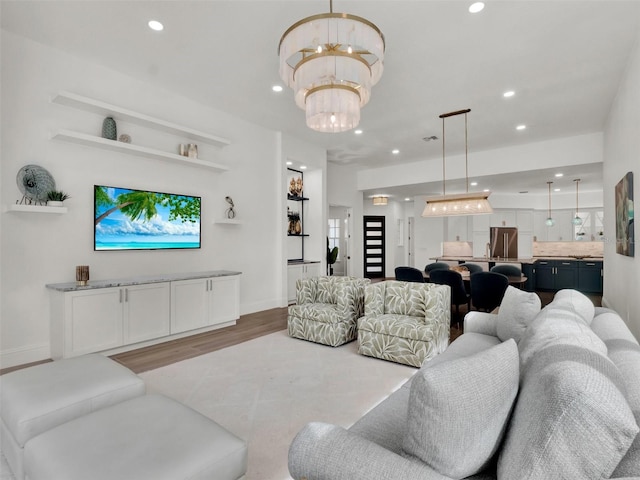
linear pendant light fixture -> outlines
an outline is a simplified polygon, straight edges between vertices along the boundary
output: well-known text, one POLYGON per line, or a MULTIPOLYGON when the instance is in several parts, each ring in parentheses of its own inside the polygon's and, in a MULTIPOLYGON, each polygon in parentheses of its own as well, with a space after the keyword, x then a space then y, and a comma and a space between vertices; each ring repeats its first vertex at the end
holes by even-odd
POLYGON ((467 215, 488 214, 493 212, 492 208, 488 200, 490 192, 469 193, 468 166, 468 141, 467 114, 472 110, 467 109, 443 114, 438 117, 442 119, 442 136, 443 148, 442 152, 443 164, 443 196, 430 197, 426 199, 426 204, 421 217, 437 217, 463 215, 467 215), (460 194, 446 195, 445 170, 445 118, 463 114, 465 117, 465 153, 466 185, 466 193, 460 194))
POLYGON ((548 186, 548 216, 546 220, 545 221, 546 226, 550 227, 554 226, 555 222, 553 218, 551 216, 551 185, 553 184, 552 180, 547 182, 548 186))
POLYGON ((368 103, 371 93, 371 87, 377 83, 382 76, 385 45, 384 36, 376 25, 361 17, 344 13, 333 13, 332 0, 330 0, 330 12, 307 17, 290 26, 282 36, 279 44, 280 76, 287 85, 294 90, 296 104, 306 112, 306 125, 316 131, 333 133, 346 131, 356 127, 360 120, 360 108, 368 103))
POLYGON ((573 179, 576 184, 576 211, 575 216, 572 220, 572 224, 578 226, 582 225, 583 221, 579 216, 578 209, 578 197, 579 183, 582 179, 573 179))
POLYGON ((373 199, 373 205, 380 206, 386 205, 388 204, 388 200, 387 197, 383 196, 374 196, 373 199))

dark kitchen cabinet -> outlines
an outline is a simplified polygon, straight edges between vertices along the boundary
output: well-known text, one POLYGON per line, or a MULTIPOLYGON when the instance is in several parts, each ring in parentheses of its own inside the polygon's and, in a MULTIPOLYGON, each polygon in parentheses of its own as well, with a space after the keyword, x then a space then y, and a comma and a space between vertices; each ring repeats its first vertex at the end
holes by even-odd
POLYGON ((578 262, 570 260, 540 260, 535 263, 535 284, 536 290, 549 291, 556 291, 561 289, 574 288, 578 288, 578 262))
POLYGON ((579 262, 578 273, 578 290, 584 293, 590 293, 603 294, 603 261, 585 261, 587 260, 579 262))

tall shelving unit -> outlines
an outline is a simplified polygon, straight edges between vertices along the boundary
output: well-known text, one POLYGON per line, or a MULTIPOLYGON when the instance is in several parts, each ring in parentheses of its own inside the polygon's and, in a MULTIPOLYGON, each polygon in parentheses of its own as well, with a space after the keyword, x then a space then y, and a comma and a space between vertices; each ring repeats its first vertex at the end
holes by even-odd
POLYGON ((289 263, 299 263, 305 261, 304 251, 305 237, 309 236, 304 229, 304 218, 305 202, 310 200, 304 196, 303 190, 293 193, 290 187, 292 179, 295 183, 299 179, 304 189, 304 181, 303 172, 291 168, 287 168, 288 173, 287 178, 287 199, 289 227, 287 233, 287 237, 298 237, 300 240, 300 256, 292 258, 290 252, 288 260, 289 263), (300 232, 292 231, 291 224, 291 213, 299 213, 300 232))

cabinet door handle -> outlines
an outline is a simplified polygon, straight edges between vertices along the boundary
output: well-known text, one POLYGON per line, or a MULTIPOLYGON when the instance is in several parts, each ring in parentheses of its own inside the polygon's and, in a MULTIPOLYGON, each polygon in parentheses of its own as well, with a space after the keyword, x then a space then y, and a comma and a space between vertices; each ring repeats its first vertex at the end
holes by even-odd
POLYGON ((128 290, 129 289, 125 288, 125 303, 128 302, 128 290))
POLYGON ((587 266, 595 266, 595 263, 586 263, 587 266))
POLYGON ((571 263, 569 262, 562 262, 562 265, 571 265, 571 263))
POLYGON ((123 292, 122 290, 124 289, 119 289, 119 303, 122 303, 123 299, 123 292))

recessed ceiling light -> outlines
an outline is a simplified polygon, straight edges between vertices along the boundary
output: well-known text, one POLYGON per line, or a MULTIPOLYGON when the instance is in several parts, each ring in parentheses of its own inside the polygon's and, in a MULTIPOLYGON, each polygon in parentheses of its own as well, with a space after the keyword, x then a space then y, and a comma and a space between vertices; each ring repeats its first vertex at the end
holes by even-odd
POLYGON ((363 133, 363 130, 359 129, 358 129, 354 131, 354 134, 359 135, 363 133))
POLYGON ((471 182, 470 185, 473 186, 477 186, 478 184, 478 182, 471 182))
POLYGON ((555 187, 554 192, 558 192, 562 190, 560 188, 556 188, 555 187))
POLYGON ((556 172, 555 177, 562 177, 563 175, 563 173, 557 173, 556 172))
POLYGON ((411 198, 407 197, 406 196, 405 201, 411 201, 411 198))
POLYGON ((511 97, 515 95, 515 92, 513 91, 507 91, 503 93, 503 97, 507 98, 511 97))
POLYGON ((483 192, 488 192, 491 190, 489 189, 484 189, 483 192))
POLYGON ((301 165, 300 168, 301 170, 305 170, 307 167, 305 165, 301 165))
POLYGON ((392 149, 392 154, 397 155, 400 153, 399 149, 394 149, 393 151, 392 149))
POLYGON ((485 5, 484 4, 483 2, 474 2, 469 8, 469 12, 472 13, 477 13, 483 10, 485 5))
POLYGON ((291 161, 287 161, 286 164, 288 166, 292 165, 292 162, 291 161))
POLYGON ((283 91, 283 87, 279 85, 275 85, 271 87, 274 92, 281 92, 283 91))
POLYGON ((158 21, 154 20, 150 20, 148 23, 149 28, 150 28, 155 31, 162 31, 164 27, 162 23, 158 21))
POLYGON ((518 130, 522 130, 526 129, 526 125, 519 125, 515 128, 518 130))

